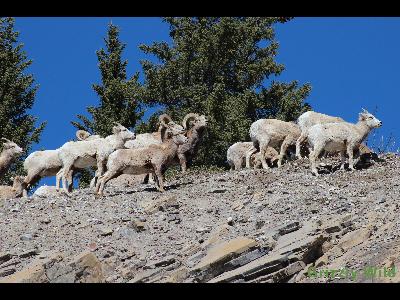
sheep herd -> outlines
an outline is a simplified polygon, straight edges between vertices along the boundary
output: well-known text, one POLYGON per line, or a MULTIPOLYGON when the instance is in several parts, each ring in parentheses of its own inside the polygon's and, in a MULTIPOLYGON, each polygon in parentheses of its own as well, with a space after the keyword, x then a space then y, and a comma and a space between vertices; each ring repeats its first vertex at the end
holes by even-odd
POLYGON ((241 169, 245 163, 246 168, 262 166, 265 170, 269 168, 267 160, 272 164, 276 161, 279 168, 282 164, 283 157, 287 156, 289 147, 295 147, 295 154, 297 158, 301 158, 302 149, 309 154, 312 174, 318 176, 316 160, 323 151, 327 153, 335 153, 339 152, 341 155, 341 169, 344 169, 345 159, 347 153, 349 160, 349 168, 354 171, 354 152, 359 153, 360 144, 365 140, 372 129, 382 126, 382 122, 364 109, 359 115, 357 124, 346 122, 341 118, 330 116, 312 111, 305 112, 298 118, 297 123, 291 122, 286 122, 275 119, 261 119, 254 122, 251 126, 249 132, 252 142, 241 142, 236 143, 229 148, 227 152, 227 160, 232 170, 241 169), (278 149, 279 153, 275 150, 278 149))
MULTIPOLYGON (((164 191, 163 174, 171 165, 180 165, 182 172, 186 172, 187 164, 196 154, 204 134, 207 123, 206 116, 193 113, 188 113, 180 124, 175 123, 168 115, 164 114, 159 117, 159 127, 157 132, 140 134, 137 135, 118 123, 113 126, 111 135, 103 137, 80 130, 76 132, 77 141, 69 141, 56 150, 35 151, 24 160, 25 176, 15 176, 13 186, 0 186, 0 198, 12 198, 27 196, 27 189, 44 177, 56 176, 56 188, 58 192, 62 180, 63 191, 69 193, 72 189, 74 172, 91 167, 96 167, 96 171, 90 185, 97 196, 102 196, 106 183, 122 174, 142 175, 147 174, 153 179, 159 191, 164 191)), ((316 160, 323 151, 341 153, 341 169, 343 169, 347 153, 349 161, 349 169, 354 170, 354 151, 357 151, 372 129, 380 127, 383 123, 363 109, 356 124, 347 122, 342 119, 311 111, 302 114, 296 122, 287 122, 275 119, 259 119, 250 126, 249 133, 252 142, 237 142, 227 149, 227 161, 232 170, 239 170, 244 167, 269 169, 275 162, 279 168, 284 159, 293 147, 296 158, 300 158, 305 154, 309 156, 312 174, 318 176, 316 160)), ((17 144, 3 137, 3 150, 0 156, 0 176, 3 176, 13 161, 24 152, 17 144)))
MULTIPOLYGON (((182 172, 186 171, 187 161, 191 160, 196 153, 207 123, 206 116, 193 113, 189 113, 184 118, 181 125, 174 122, 168 115, 164 114, 159 117, 159 127, 157 132, 140 134, 137 135, 118 123, 113 126, 111 135, 104 138, 98 135, 91 135, 85 131, 79 129, 76 133, 77 141, 69 141, 56 150, 35 151, 26 158, 23 164, 26 176, 15 176, 13 186, 0 186, 0 198, 13 198, 27 196, 27 190, 43 177, 56 176, 56 190, 59 190, 61 180, 64 193, 69 193, 72 189, 74 172, 91 167, 96 167, 96 171, 89 185, 96 190, 96 195, 102 196, 105 185, 110 179, 115 178, 122 174, 149 174, 155 182, 159 191, 164 191, 163 174, 169 166, 180 164, 182 172)), ((3 150, 0 156, 0 168, 4 174, 13 161, 22 154, 23 150, 14 142, 4 139, 3 150)))

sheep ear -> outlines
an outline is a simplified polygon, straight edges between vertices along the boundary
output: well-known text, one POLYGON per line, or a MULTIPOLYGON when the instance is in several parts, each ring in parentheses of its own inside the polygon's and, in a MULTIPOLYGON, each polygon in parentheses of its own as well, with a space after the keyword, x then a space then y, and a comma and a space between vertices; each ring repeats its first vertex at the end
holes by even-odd
POLYGON ((76 132, 76 136, 78 140, 82 141, 87 139, 90 135, 90 133, 84 130, 79 130, 76 132))
POLYGON ((114 126, 112 130, 113 134, 116 134, 120 132, 121 130, 118 126, 114 126))

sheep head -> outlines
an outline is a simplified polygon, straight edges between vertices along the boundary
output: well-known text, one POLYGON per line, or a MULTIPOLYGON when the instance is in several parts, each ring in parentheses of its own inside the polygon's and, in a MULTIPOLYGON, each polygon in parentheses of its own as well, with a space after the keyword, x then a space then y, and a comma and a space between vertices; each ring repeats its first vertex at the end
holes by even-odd
POLYGON ((189 140, 183 135, 187 132, 186 131, 181 125, 177 124, 172 121, 168 122, 170 123, 165 124, 165 122, 162 122, 160 126, 161 128, 161 139, 163 142, 167 139, 171 139, 171 138, 175 141, 173 142, 179 145, 185 143, 189 140))
POLYGON ((84 130, 79 130, 76 132, 76 136, 78 140, 82 141, 87 139, 90 135, 90 133, 84 130))
POLYGON ((11 156, 16 157, 22 154, 24 150, 15 143, 3 137, 4 138, 0 138, 4 141, 3 145, 3 149, 7 151, 7 152, 11 154, 11 156))
POLYGON ((14 178, 10 178, 13 180, 13 186, 12 186, 14 190, 20 193, 26 188, 26 184, 24 182, 24 177, 22 176, 15 176, 14 178))
POLYGON ((129 140, 133 140, 136 137, 134 132, 132 132, 125 127, 119 123, 115 122, 115 125, 112 130, 113 134, 120 137, 123 141, 129 140))
POLYGON ((187 130, 192 127, 201 128, 201 127, 205 127, 207 124, 207 120, 205 116, 203 115, 201 115, 201 116, 196 113, 188 113, 184 118, 182 122, 183 127, 187 130))
POLYGON ((363 108, 361 113, 359 113, 359 122, 363 122, 370 128, 377 128, 382 126, 382 122, 375 117, 366 110, 364 109, 363 108))

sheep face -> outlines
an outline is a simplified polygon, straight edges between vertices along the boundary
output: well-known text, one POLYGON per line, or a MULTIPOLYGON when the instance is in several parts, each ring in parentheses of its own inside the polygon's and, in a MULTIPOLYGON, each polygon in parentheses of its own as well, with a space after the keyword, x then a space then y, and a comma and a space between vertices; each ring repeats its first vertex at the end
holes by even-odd
POLYGON ((188 138, 184 135, 186 132, 184 128, 180 125, 177 124, 173 122, 169 122, 167 125, 166 129, 165 136, 167 139, 172 138, 175 144, 179 145, 184 144, 188 142, 188 138))
POLYGON ((382 126, 382 122, 379 120, 374 116, 365 110, 359 114, 359 121, 361 122, 365 122, 366 125, 370 128, 378 128, 382 126))
POLYGON ((24 177, 22 176, 15 176, 13 179, 13 188, 15 191, 22 192, 25 187, 24 181, 24 177))
POLYGON ((113 134, 117 135, 124 141, 131 140, 135 139, 135 134, 136 133, 132 132, 120 124, 119 124, 113 127, 113 134))
POLYGON ((195 119, 193 123, 194 126, 198 128, 205 127, 207 126, 207 120, 205 116, 206 115, 202 115, 200 116, 195 118, 195 119))
POLYGON ((2 139, 7 142, 3 143, 3 149, 8 151, 9 152, 13 154, 13 156, 18 156, 22 154, 24 150, 15 143, 11 141, 4 138, 2 139))

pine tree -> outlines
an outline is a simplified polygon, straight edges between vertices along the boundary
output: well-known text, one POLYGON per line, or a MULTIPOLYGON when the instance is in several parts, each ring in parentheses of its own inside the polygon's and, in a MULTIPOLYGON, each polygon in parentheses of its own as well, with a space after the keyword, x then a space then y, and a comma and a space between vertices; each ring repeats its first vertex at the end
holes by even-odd
POLYGON ((203 146, 193 162, 199 165, 225 165, 226 149, 235 142, 249 140, 248 130, 252 122, 260 118, 277 118, 288 121, 293 121, 303 112, 311 108, 304 100, 312 89, 309 84, 299 86, 297 82, 283 83, 271 80, 283 73, 284 66, 274 61, 279 46, 274 37, 274 24, 287 22, 288 18, 262 17, 170 17, 163 20, 169 24, 172 46, 165 42, 156 42, 151 45, 141 45, 140 48, 147 54, 151 54, 157 57, 159 62, 155 63, 148 60, 141 61, 145 76, 143 100, 148 104, 154 106, 163 105, 175 121, 181 120, 189 111, 205 114, 209 121, 203 146))
MULTIPOLYGON (((126 70, 128 62, 122 59, 122 55, 126 45, 119 40, 119 30, 117 26, 110 24, 108 28, 107 37, 104 39, 105 43, 105 49, 101 49, 96 52, 99 64, 98 64, 101 75, 101 84, 93 84, 93 89, 99 98, 99 106, 95 107, 91 106, 86 108, 91 117, 89 118, 83 115, 76 115, 81 122, 72 121, 71 123, 78 129, 86 130, 92 134, 98 134, 104 137, 111 134, 114 122, 118 122, 128 128, 134 128, 143 115, 143 111, 139 101, 141 93, 141 84, 138 82, 139 76, 138 72, 128 79, 126 70)), ((93 176, 93 170, 85 170, 78 173, 79 183, 80 187, 86 187, 93 176)))
POLYGON ((27 68, 31 65, 32 60, 27 59, 27 55, 23 50, 23 44, 18 42, 19 32, 14 30, 15 19, 9 17, 7 18, 0 18, 0 137, 4 137, 15 142, 24 149, 24 153, 19 158, 10 168, 3 178, 0 178, 1 184, 11 184, 10 176, 23 175, 23 161, 29 152, 33 143, 38 143, 46 122, 41 123, 37 128, 35 125, 37 118, 27 113, 27 110, 31 109, 34 103, 36 94, 38 87, 35 83, 33 75, 26 73, 27 68))
POLYGON ((119 30, 117 26, 110 24, 108 28, 107 37, 104 39, 106 47, 96 52, 98 59, 102 83, 100 84, 93 84, 93 88, 99 98, 100 102, 98 107, 89 106, 87 109, 90 115, 91 119, 83 115, 77 115, 81 122, 71 122, 76 128, 86 130, 93 134, 98 134, 102 136, 106 136, 112 133, 112 127, 114 122, 118 122, 128 128, 134 127, 141 118, 143 114, 139 101, 141 89, 140 83, 138 82, 139 76, 138 72, 128 80, 126 70, 127 64, 127 60, 122 61, 122 54, 126 45, 120 42, 119 37, 119 30))

